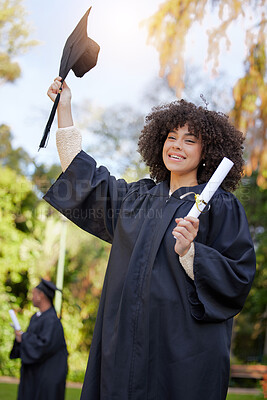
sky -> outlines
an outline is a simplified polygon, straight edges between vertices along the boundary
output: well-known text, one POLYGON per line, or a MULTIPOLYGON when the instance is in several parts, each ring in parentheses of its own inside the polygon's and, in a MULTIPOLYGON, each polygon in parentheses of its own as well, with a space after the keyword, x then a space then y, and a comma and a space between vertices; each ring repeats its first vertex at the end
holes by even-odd
MULTIPOLYGON (((17 59, 22 70, 22 76, 12 84, 6 84, 0 87, 0 123, 5 123, 10 126, 14 139, 14 146, 22 146, 38 163, 45 162, 57 162, 57 156, 55 143, 56 119, 53 123, 47 148, 38 151, 39 143, 51 109, 52 103, 46 93, 49 86, 58 73, 61 56, 65 41, 88 8, 92 6, 91 12, 88 19, 88 35, 100 45, 100 50, 97 66, 87 73, 82 79, 77 78, 71 70, 66 80, 72 91, 73 102, 80 104, 91 102, 101 107, 107 107, 117 104, 139 105, 145 90, 155 77, 158 77, 159 67, 158 55, 154 47, 147 44, 147 28, 139 26, 141 22, 156 12, 162 0, 137 0, 133 1, 123 0, 48 0, 44 1, 30 0, 24 0, 24 4, 28 13, 27 20, 33 29, 31 37, 39 41, 39 45, 17 59)), ((205 26, 200 26, 193 30, 189 42, 188 61, 199 64, 201 69, 206 69, 204 62, 207 45, 204 35, 210 21, 206 20, 205 26)), ((241 41, 233 44, 230 54, 222 51, 223 63, 231 71, 233 82, 240 73, 242 66, 241 61, 244 55, 241 41), (233 54, 235 59, 233 64, 233 54)), ((144 104, 144 116, 148 112, 144 104)))

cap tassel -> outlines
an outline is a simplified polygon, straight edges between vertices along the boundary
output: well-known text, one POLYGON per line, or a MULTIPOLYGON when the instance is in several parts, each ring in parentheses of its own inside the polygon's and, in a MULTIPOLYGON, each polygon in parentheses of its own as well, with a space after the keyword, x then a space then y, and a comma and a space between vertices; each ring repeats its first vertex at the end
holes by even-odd
POLYGON ((60 98, 60 96, 62 89, 62 84, 61 86, 54 102, 49 118, 44 131, 39 147, 38 151, 41 149, 39 148, 44 148, 46 147, 48 142, 49 134, 55 115, 60 98))

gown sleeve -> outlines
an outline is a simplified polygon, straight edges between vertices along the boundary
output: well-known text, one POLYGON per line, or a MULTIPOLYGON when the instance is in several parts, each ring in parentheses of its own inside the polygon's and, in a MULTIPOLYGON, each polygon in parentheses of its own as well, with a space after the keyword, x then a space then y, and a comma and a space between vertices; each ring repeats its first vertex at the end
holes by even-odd
POLYGON ((187 287, 189 300, 193 317, 201 321, 212 321, 216 322, 226 320, 232 317, 241 311, 252 284, 255 273, 256 259, 253 243, 250 234, 247 220, 244 209, 239 201, 230 193, 224 192, 214 197, 210 210, 205 214, 201 215, 200 220, 200 230, 195 242, 194 273, 194 281, 187 277, 187 287))
POLYGON ((12 349, 10 353, 10 359, 13 359, 20 358, 20 343, 16 341, 16 340, 15 338, 12 349))
POLYGON ((73 160, 66 170, 51 187, 44 197, 46 201, 82 229, 112 244, 115 227, 119 214, 122 201, 130 186, 122 179, 117 179, 110 175, 109 171, 103 166, 97 168, 95 160, 82 150, 73 160))

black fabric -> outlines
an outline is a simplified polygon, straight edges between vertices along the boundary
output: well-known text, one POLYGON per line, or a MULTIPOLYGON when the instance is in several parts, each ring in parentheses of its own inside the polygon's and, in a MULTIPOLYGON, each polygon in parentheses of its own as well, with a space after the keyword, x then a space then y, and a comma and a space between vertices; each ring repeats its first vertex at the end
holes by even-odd
POLYGON ((21 370, 20 381, 17 400, 64 400, 67 369, 67 357, 68 355, 62 325, 56 314, 55 309, 52 307, 40 315, 34 314, 31 319, 28 329, 22 336, 22 342, 18 343, 15 339, 10 355, 10 359, 21 358, 21 370))
POLYGON ((91 8, 90 7, 79 22, 74 30, 68 38, 66 42, 64 47, 60 65, 59 75, 62 79, 63 82, 71 68, 77 77, 81 77, 96 65, 99 51, 100 49, 99 45, 87 36, 87 21, 91 8))
MULTIPOLYGON (((66 41, 63 51, 60 64, 59 75, 62 79, 62 83, 66 78, 71 68, 77 77, 81 77, 96 65, 100 48, 98 44, 87 36, 87 22, 91 7, 86 12, 66 41)), ((47 146, 48 137, 55 115, 60 98, 60 91, 57 95, 45 128, 39 147, 39 149, 47 146)))
POLYGON ((171 232, 175 225, 175 217, 185 217, 194 203, 190 196, 180 199, 181 195, 192 191, 200 193, 205 185, 180 188, 168 199, 169 186, 166 181, 157 185, 149 178, 130 184, 112 177, 105 167, 96 168, 96 162, 82 150, 44 197, 50 204, 83 229, 112 244, 110 256, 103 287, 81 398, 83 400, 222 400, 226 398, 229 374, 229 359, 232 324, 232 319, 242 308, 252 283, 255 271, 255 253, 243 207, 233 194, 218 189, 211 202, 210 211, 200 216, 200 228, 195 242, 194 281, 187 276, 174 249, 174 239, 171 232))

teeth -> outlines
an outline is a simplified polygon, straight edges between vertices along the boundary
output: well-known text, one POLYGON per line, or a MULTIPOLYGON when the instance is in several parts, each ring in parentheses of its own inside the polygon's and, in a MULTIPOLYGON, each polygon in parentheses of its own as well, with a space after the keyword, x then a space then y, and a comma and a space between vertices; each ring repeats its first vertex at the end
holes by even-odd
POLYGON ((170 155, 170 158, 178 159, 182 159, 184 158, 174 155, 170 155))

